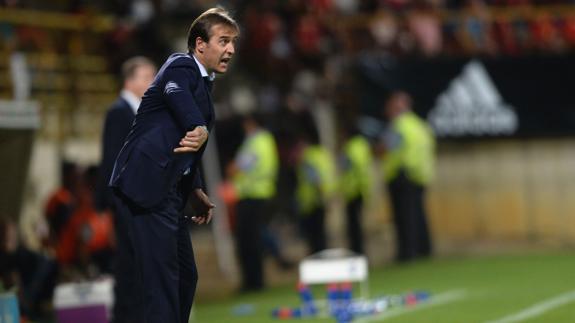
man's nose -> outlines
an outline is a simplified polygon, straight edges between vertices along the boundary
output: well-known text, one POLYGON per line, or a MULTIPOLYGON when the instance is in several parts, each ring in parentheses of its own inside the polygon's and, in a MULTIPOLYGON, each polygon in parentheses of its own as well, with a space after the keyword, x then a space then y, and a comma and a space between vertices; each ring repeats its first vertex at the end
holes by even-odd
POLYGON ((230 43, 227 50, 228 53, 233 54, 235 53, 235 45, 232 43, 230 43))

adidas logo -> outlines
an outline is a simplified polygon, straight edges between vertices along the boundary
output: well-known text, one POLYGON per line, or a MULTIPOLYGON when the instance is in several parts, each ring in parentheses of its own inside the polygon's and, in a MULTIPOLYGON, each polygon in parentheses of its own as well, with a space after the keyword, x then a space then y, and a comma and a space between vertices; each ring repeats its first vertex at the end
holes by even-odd
POLYGON ((461 75, 452 80, 447 90, 438 96, 434 108, 429 112, 428 120, 439 137, 454 137, 470 135, 475 136, 493 136, 514 134, 518 127, 518 119, 513 107, 504 103, 499 93, 484 67, 479 61, 473 60, 464 67, 461 75))

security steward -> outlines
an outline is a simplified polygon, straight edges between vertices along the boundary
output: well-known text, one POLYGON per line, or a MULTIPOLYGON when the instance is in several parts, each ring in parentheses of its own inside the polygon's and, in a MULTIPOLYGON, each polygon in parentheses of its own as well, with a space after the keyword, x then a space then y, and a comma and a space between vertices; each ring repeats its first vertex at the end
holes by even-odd
POLYGON ((265 218, 269 210, 270 200, 276 195, 276 182, 278 170, 278 154, 275 139, 269 131, 262 127, 261 116, 253 114, 243 117, 242 126, 245 134, 245 138, 231 167, 228 171, 232 178, 234 187, 239 200, 236 207, 236 220, 235 233, 241 272, 242 285, 240 291, 253 291, 262 289, 264 285, 262 232, 265 218))
POLYGON ((347 222, 346 231, 350 250, 360 254, 365 253, 364 246, 362 224, 362 219, 363 206, 371 190, 372 184, 372 168, 373 158, 369 142, 354 129, 350 127, 344 131, 347 138, 343 144, 339 160, 340 172, 341 172, 340 185, 341 191, 345 200, 346 208, 346 218, 347 222))
POLYGON ((394 92, 387 100, 384 109, 385 116, 391 124, 388 132, 383 136, 385 149, 383 161, 383 168, 384 178, 388 186, 396 231, 397 248, 396 259, 400 261, 408 261, 420 257, 426 257, 431 255, 432 247, 424 204, 425 189, 433 178, 435 161, 435 141, 433 133, 428 124, 414 113, 411 108, 411 98, 406 92, 394 92))

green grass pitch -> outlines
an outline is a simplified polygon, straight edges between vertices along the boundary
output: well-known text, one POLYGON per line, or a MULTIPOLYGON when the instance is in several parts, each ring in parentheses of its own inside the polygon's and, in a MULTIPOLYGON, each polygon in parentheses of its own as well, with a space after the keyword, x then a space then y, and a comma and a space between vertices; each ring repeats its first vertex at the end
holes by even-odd
MULTIPOLYGON (((571 323, 575 322, 575 252, 537 252, 528 254, 514 255, 453 258, 421 261, 404 265, 391 265, 381 268, 370 268, 369 286, 372 297, 388 294, 400 294, 416 290, 425 290, 431 293, 430 300, 412 307, 397 307, 384 312, 380 315, 355 319, 354 322, 465 323, 499 323, 520 322, 571 323)), ((273 319, 270 313, 273 308, 279 306, 300 306, 300 301, 294 285, 270 288, 260 293, 237 296, 225 301, 199 303, 194 307, 193 323, 243 322, 247 323, 270 322, 336 322, 335 319, 322 319, 318 318, 283 320, 273 319), (233 309, 245 303, 252 309, 243 315, 234 314, 233 309)), ((313 288, 313 293, 316 298, 325 298, 325 289, 319 286, 313 288)), ((356 287, 354 291, 356 296, 359 292, 356 287)))

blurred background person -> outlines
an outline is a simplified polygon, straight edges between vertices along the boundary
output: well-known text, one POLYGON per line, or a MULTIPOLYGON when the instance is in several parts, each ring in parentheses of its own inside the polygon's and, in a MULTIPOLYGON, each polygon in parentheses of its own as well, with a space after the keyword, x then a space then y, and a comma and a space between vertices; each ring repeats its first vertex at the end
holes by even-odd
POLYGON ((57 249, 61 239, 62 231, 69 221, 76 207, 78 194, 79 172, 78 166, 74 163, 66 161, 62 161, 60 167, 60 179, 61 185, 56 190, 52 192, 47 201, 44 208, 44 215, 48 225, 48 233, 46 241, 44 241, 45 247, 52 250, 57 249))
POLYGON ((373 160, 370 144, 357 130, 355 125, 348 120, 341 131, 343 140, 339 157, 340 179, 340 188, 345 200, 346 214, 346 230, 349 249, 360 254, 365 254, 364 241, 364 236, 362 226, 362 216, 364 203, 368 197, 371 190, 373 176, 371 171, 373 160))
POLYGON ((98 212, 94 205, 94 195, 95 187, 98 181, 98 166, 90 166, 82 171, 78 186, 77 203, 69 220, 62 230, 60 242, 56 251, 63 275, 69 279, 89 279, 96 278, 103 274, 111 274, 113 253, 112 246, 114 235, 111 215, 107 212, 98 212))
POLYGON ((123 85, 119 96, 115 102, 111 105, 106 114, 102 136, 102 157, 100 165, 100 182, 98 187, 97 200, 97 207, 100 211, 113 208, 112 192, 108 185, 109 180, 116 157, 121 149, 130 130, 142 98, 145 92, 153 81, 156 71, 156 67, 154 63, 146 57, 139 56, 128 59, 122 64, 122 71, 123 85))
MULTIPOLYGON (((134 121, 139 106, 145 92, 153 81, 156 71, 156 66, 149 58, 138 56, 126 60, 122 66, 123 87, 118 98, 107 111, 102 134, 102 154, 98 187, 96 192, 97 198, 96 207, 99 212, 111 212, 113 217, 114 231, 115 238, 117 242, 114 257, 114 263, 131 261, 133 252, 128 235, 128 225, 119 212, 115 213, 112 192, 108 185, 116 157, 121 149, 134 121)), ((127 286, 133 286, 135 277, 132 271, 119 272, 123 269, 130 268, 130 264, 115 266, 114 277, 114 294, 115 300, 113 317, 119 317, 119 313, 131 307, 136 297, 129 292, 134 289, 127 286)))
POLYGON ((241 274, 241 291, 261 290, 265 285, 263 261, 264 245, 264 236, 266 229, 266 223, 271 217, 270 201, 274 198, 276 191, 276 182, 279 164, 276 143, 272 134, 262 126, 262 116, 253 113, 242 117, 242 127, 245 137, 233 162, 228 169, 228 174, 232 179, 238 200, 236 205, 235 236, 241 274))
POLYGON ((327 203, 333 196, 336 190, 337 183, 336 178, 335 163, 329 151, 319 143, 319 134, 312 118, 311 116, 303 119, 303 130, 300 134, 297 150, 297 181, 296 196, 301 224, 302 229, 308 245, 309 253, 312 254, 326 249, 328 245, 325 220, 327 203))
POLYGON ((406 92, 393 92, 386 101, 383 111, 384 116, 389 122, 389 128, 383 136, 383 172, 388 189, 391 203, 396 234, 396 260, 401 262, 430 256, 432 251, 432 245, 427 222, 427 215, 425 209, 425 189, 432 179, 434 174, 435 160, 435 140, 431 128, 411 110, 411 98, 406 92))
POLYGON ((113 217, 110 212, 98 212, 95 206, 94 196, 99 180, 99 166, 91 165, 85 169, 82 179, 81 191, 82 197, 80 206, 84 207, 84 219, 82 222, 80 230, 82 251, 86 258, 89 268, 89 275, 96 278, 102 275, 111 275, 113 271, 115 237, 114 232, 113 217))
MULTIPOLYGON (((53 292, 57 281, 58 273, 58 267, 57 263, 48 253, 32 250, 23 244, 20 235, 17 224, 12 221, 0 218, 0 290, 5 291, 16 291, 18 298, 23 322, 27 319, 34 320, 40 320, 50 317, 51 304, 53 292)), ((1 313, 6 309, 2 308, 1 313)))

